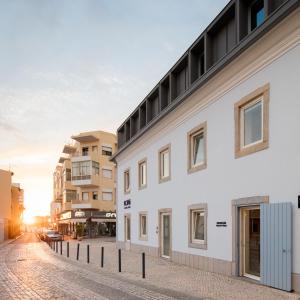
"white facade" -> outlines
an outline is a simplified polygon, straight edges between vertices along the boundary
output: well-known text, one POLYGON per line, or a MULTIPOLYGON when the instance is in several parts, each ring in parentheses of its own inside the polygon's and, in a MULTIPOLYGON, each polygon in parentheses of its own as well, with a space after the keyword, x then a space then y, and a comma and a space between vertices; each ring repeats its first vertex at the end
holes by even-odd
MULTIPOLYGON (((187 100, 149 130, 139 139, 118 155, 116 159, 118 167, 117 212, 118 220, 117 241, 123 243, 125 239, 124 216, 130 213, 131 223, 131 245, 159 248, 159 225, 158 210, 168 208, 172 209, 172 251, 202 256, 229 262, 233 262, 234 258, 232 200, 257 196, 268 196, 270 203, 293 202, 293 245, 292 254, 293 260, 292 271, 296 277, 300 272, 300 242, 299 238, 300 218, 300 209, 298 209, 298 196, 300 192, 299 172, 300 168, 300 140, 299 136, 300 124, 300 62, 299 23, 296 31, 287 23, 281 28, 274 28, 270 34, 248 50, 239 61, 235 61, 206 85, 194 93, 187 100), (235 129, 234 106, 239 100, 265 84, 270 84, 269 121, 269 148, 235 159, 235 129), (207 131, 207 167, 194 173, 187 173, 187 132, 206 121, 207 131), (189 248, 188 205, 207 203, 207 249, 189 248), (171 179, 159 184, 158 167, 158 150, 169 144, 171 145, 171 179), (138 161, 147 158, 147 186, 141 190, 138 186, 138 161), (147 212, 148 232, 146 241, 139 238, 139 212, 147 212), (130 169, 130 193, 124 193, 124 172, 130 169), (226 222, 228 227, 217 227, 215 222, 226 222), (130 208, 124 209, 124 201, 131 199, 130 208), (291 28, 288 35, 285 30, 291 28), (245 66, 239 70, 238 65, 245 66)), ((296 16, 299 21, 299 10, 296 16)))

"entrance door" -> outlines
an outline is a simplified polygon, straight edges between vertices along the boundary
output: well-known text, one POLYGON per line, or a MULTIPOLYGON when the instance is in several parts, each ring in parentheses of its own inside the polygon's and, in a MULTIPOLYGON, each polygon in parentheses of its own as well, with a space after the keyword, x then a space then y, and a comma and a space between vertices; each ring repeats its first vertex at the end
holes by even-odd
POLYGON ((261 283, 270 286, 287 291, 291 291, 292 287, 291 283, 292 265, 292 203, 275 203, 271 204, 261 204, 261 283))
POLYGON ((170 258, 171 254, 171 214, 169 213, 161 213, 161 221, 160 219, 161 229, 160 235, 161 241, 161 256, 166 258, 170 258))
POLYGON ((128 250, 130 249, 131 237, 131 223, 130 216, 126 215, 128 216, 125 216, 124 222, 125 228, 125 249, 128 250))
POLYGON ((240 269, 240 275, 251 278, 256 280, 260 280, 260 208, 256 206, 251 207, 244 207, 240 208, 240 257, 239 261, 240 269))

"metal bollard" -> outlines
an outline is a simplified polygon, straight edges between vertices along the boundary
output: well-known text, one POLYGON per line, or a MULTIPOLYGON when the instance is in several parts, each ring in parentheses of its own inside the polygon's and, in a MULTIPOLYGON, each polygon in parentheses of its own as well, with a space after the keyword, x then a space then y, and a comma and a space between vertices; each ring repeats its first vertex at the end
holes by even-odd
POLYGON ((67 257, 69 257, 69 242, 67 242, 67 257))
POLYGON ((62 241, 60 241, 60 253, 62 256, 62 241))
POLYGON ((58 241, 56 241, 56 253, 58 253, 58 241))
POLYGON ((118 252, 118 260, 119 272, 121 272, 121 249, 119 249, 118 252))
POLYGON ((102 245, 101 250, 101 268, 105 267, 104 266, 104 248, 102 245))
POLYGON ((77 247, 77 260, 79 260, 79 250, 80 244, 78 242, 77 247))
POLYGON ((143 251, 142 256, 142 278, 145 278, 145 254, 143 251))
POLYGON ((91 262, 90 261, 90 247, 88 243, 87 248, 87 263, 91 262))

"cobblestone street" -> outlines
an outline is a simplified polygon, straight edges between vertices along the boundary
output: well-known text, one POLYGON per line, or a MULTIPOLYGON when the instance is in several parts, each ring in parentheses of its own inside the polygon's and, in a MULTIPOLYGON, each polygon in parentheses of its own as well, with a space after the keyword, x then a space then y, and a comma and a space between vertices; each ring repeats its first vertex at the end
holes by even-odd
POLYGON ((105 268, 101 270, 99 257, 100 243, 96 241, 91 241, 91 257, 90 264, 86 264, 86 242, 81 242, 81 255, 78 263, 75 259, 76 242, 70 242, 70 258, 66 258, 66 243, 64 243, 63 254, 56 253, 49 248, 46 243, 41 242, 31 233, 27 233, 14 242, 0 247, 0 299, 125 299, 239 299, 300 299, 297 295, 283 292, 236 279, 191 269, 156 259, 147 257, 146 279, 142 279, 138 271, 140 265, 136 261, 140 256, 136 254, 124 253, 122 264, 124 272, 117 274, 115 251, 114 243, 104 242, 106 252, 105 268))

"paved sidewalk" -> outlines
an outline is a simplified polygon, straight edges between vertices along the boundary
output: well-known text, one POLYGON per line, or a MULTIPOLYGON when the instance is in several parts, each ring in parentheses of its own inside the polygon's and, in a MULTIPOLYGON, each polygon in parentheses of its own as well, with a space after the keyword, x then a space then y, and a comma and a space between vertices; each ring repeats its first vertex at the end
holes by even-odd
MULTIPOLYGON (((281 291, 246 281, 242 279, 220 275, 214 273, 206 272, 175 264, 171 262, 154 257, 146 256, 146 279, 142 279, 141 270, 141 254, 134 253, 129 251, 122 251, 122 273, 118 273, 118 255, 115 243, 102 239, 86 240, 79 242, 80 246, 79 260, 78 264, 82 263, 83 265, 94 268, 100 272, 105 272, 117 275, 138 284, 149 284, 162 289, 167 287, 168 289, 178 293, 183 293, 188 295, 192 298, 203 299, 234 299, 238 300, 245 299, 257 300, 261 299, 265 300, 284 299, 300 299, 300 295, 281 291), (100 269, 101 246, 104 246, 104 268, 100 269), (87 245, 90 244, 90 262, 88 266, 87 262, 87 245)), ((58 254, 53 253, 65 260, 76 261, 76 252, 78 241, 70 240, 70 257, 66 259, 66 242, 63 243, 63 254, 61 257, 59 248, 58 254)))

